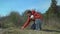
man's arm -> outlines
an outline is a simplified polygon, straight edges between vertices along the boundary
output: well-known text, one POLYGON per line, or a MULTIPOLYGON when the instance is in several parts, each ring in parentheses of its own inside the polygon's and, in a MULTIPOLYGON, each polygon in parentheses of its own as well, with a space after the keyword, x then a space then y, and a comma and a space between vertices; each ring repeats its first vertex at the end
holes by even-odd
POLYGON ((25 23, 22 27, 23 30, 25 28, 29 25, 30 21, 30 17, 28 17, 27 21, 25 23))

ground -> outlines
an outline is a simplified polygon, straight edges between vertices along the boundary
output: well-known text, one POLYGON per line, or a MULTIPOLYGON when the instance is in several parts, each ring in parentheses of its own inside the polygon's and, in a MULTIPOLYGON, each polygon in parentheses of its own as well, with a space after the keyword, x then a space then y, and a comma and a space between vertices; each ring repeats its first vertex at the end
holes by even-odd
POLYGON ((60 34, 60 31, 52 31, 44 30, 46 31, 42 30, 40 31, 32 30, 28 30, 24 29, 26 30, 16 29, 0 29, 0 34, 60 34))

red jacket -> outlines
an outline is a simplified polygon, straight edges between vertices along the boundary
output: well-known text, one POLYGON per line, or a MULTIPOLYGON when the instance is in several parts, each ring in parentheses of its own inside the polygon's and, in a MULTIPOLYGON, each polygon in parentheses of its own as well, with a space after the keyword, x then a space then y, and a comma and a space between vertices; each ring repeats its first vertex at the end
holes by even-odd
MULTIPOLYGON (((33 14, 35 19, 39 19, 43 20, 43 19, 42 15, 41 15, 33 10, 32 12, 32 16, 33 14)), ((24 28, 28 26, 31 20, 30 21, 30 17, 29 16, 26 22, 23 26, 24 28)))

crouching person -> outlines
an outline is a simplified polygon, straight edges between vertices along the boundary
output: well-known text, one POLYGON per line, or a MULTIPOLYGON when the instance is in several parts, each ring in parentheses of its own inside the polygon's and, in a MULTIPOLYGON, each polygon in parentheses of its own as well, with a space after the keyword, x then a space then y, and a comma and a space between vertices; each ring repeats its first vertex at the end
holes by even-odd
POLYGON ((29 9, 27 13, 28 18, 24 25, 20 28, 23 29, 28 26, 31 21, 35 21, 34 22, 32 26, 32 28, 33 26, 35 30, 41 30, 42 29, 41 25, 42 25, 43 18, 41 14, 40 14, 34 10, 30 11, 29 9))

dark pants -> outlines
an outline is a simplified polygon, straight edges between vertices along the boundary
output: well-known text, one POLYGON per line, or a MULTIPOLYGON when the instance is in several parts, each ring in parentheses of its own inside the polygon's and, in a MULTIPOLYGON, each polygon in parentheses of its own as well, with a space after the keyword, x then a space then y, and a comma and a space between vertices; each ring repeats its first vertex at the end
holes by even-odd
POLYGON ((34 22, 31 27, 31 29, 35 30, 36 28, 36 24, 34 22))

